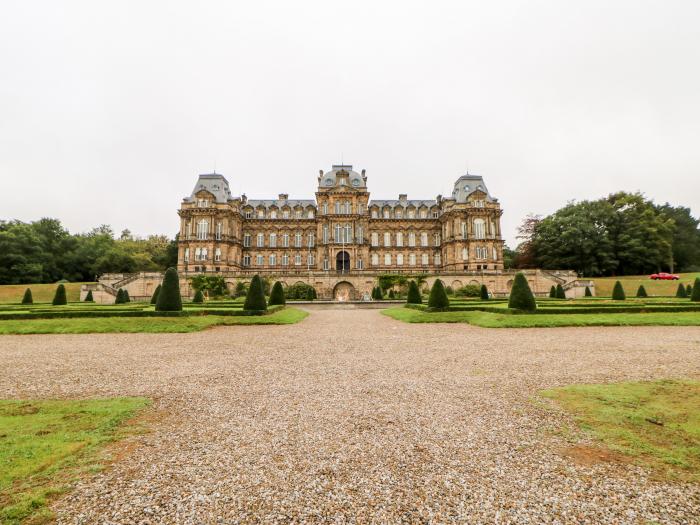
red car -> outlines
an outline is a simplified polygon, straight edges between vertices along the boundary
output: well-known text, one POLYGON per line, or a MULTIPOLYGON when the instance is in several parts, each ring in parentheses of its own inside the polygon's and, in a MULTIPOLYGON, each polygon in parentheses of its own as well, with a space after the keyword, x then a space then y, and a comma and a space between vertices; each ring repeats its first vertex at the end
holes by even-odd
POLYGON ((659 273, 651 274, 649 278, 653 280, 679 280, 679 276, 674 274, 664 273, 663 272, 659 273))

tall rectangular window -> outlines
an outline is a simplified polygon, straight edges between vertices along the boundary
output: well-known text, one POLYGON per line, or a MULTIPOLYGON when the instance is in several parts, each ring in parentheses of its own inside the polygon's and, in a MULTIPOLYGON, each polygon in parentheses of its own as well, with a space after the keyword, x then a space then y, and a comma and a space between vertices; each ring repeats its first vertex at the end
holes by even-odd
POLYGON ((364 231, 362 226, 358 226, 357 229, 357 237, 356 242, 360 244, 364 243, 364 231))
POLYGON ((362 270, 363 268, 363 260, 360 258, 358 258, 356 264, 356 266, 358 270, 362 270))
POLYGON ((283 242, 283 247, 289 247, 289 235, 288 233, 284 233, 282 238, 283 242))
POLYGON ((323 236, 323 244, 328 244, 329 238, 329 234, 328 225, 324 223, 322 232, 323 236))
POLYGON ((371 235, 371 246, 376 247, 378 246, 378 233, 376 232, 372 232, 371 235))
POLYGON ((390 253, 386 253, 384 257, 384 265, 386 266, 390 266, 392 258, 390 253))
POLYGON ((276 256, 275 254, 271 254, 270 256, 269 254, 269 265, 271 266, 275 266, 276 264, 276 256))
POLYGON ((373 266, 377 266, 379 263, 379 256, 377 253, 373 253, 371 256, 371 263, 373 266))
POLYGON ((314 232, 309 232, 308 235, 308 247, 314 247, 315 243, 315 236, 314 232))
POLYGON ((295 253, 295 264, 296 266, 300 266, 301 264, 301 254, 297 253, 296 255, 295 253))
POLYGON ((295 239, 294 246, 298 248, 302 246, 302 233, 300 232, 296 232, 295 235, 295 239))
POLYGON ((391 236, 389 232, 385 232, 384 235, 384 246, 386 247, 390 247, 391 245, 391 236))
POLYGON ((415 247, 416 245, 416 236, 414 232, 409 232, 408 237, 408 243, 409 247, 415 247))
POLYGON ((247 254, 243 256, 243 266, 250 266, 251 260, 251 256, 248 254, 247 254))
POLYGON ((324 271, 328 271, 329 269, 329 262, 328 258, 324 258, 323 263, 323 269, 324 271))
POLYGON ((258 233, 257 236, 257 247, 264 247, 264 234, 262 233, 258 233))
POLYGON ((410 254, 409 255, 409 265, 411 266, 415 266, 416 264, 416 254, 412 253, 410 254))
POLYGON ((283 254, 282 259, 282 265, 284 266, 288 266, 289 264, 289 255, 287 254, 283 254))
POLYGON ((307 257, 307 264, 310 268, 315 266, 315 257, 313 254, 309 254, 307 257))
POLYGON ((262 254, 258 254, 256 257, 256 263, 258 266, 262 266, 264 263, 264 259, 262 254))
POLYGON ((396 246, 399 247, 403 247, 403 233, 401 232, 397 232, 396 235, 396 246))
POLYGON ((403 254, 399 253, 398 255, 397 253, 396 262, 397 266, 402 266, 404 262, 403 259, 403 254))
POLYGON ((216 240, 221 240, 222 236, 223 223, 219 222, 216 225, 216 240))
POLYGON ((420 236, 421 242, 421 246, 426 247, 428 246, 428 236, 427 232, 421 232, 420 236))
POLYGON ((269 240, 269 246, 273 248, 277 246, 277 234, 275 233, 270 233, 269 240))
POLYGON ((206 240, 208 235, 208 221, 204 220, 197 222, 197 239, 200 240, 206 240))
POLYGON ((434 246, 439 247, 441 243, 440 240, 440 235, 439 233, 435 233, 434 236, 434 246))
POLYGON ((423 253, 421 256, 421 264, 424 265, 428 265, 429 263, 429 257, 427 253, 423 253))
POLYGON ((251 237, 250 233, 245 233, 243 239, 244 248, 245 247, 250 247, 251 245, 251 237))
POLYGON ((221 249, 217 247, 215 250, 214 260, 218 262, 219 261, 221 260, 221 249))

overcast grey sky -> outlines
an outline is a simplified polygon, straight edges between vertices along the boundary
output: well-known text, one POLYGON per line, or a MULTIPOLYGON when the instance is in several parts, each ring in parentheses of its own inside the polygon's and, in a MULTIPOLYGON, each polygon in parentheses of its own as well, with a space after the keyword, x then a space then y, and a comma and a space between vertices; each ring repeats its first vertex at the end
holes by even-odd
POLYGON ((342 160, 366 171, 372 198, 394 198, 401 192, 418 199, 450 194, 454 180, 467 171, 481 175, 504 209, 503 232, 513 246, 516 227, 527 213, 547 214, 573 199, 596 198, 617 190, 642 191, 659 202, 681 203, 700 215, 700 1, 676 1, 362 2, 101 2, 5 1, 0 6, 0 219, 32 220, 45 216, 60 218, 73 233, 104 223, 139 234, 177 233, 177 208, 200 174, 215 169, 227 177, 234 193, 256 198, 287 192, 294 197, 313 197, 318 171, 342 160))

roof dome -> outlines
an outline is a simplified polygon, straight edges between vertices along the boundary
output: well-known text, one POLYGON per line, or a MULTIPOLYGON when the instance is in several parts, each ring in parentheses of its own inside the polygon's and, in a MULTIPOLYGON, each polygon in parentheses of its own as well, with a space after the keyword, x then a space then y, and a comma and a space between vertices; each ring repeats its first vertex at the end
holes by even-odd
POLYGON ((320 175, 319 180, 319 186, 329 188, 339 186, 347 178, 347 184, 353 187, 360 188, 366 187, 366 180, 363 175, 354 171, 352 165, 333 165, 331 170, 320 175))
POLYGON ((476 191, 480 191, 486 194, 488 202, 493 200, 484 182, 483 177, 478 175, 467 174, 460 177, 455 183, 452 196, 458 203, 464 203, 471 194, 476 191))

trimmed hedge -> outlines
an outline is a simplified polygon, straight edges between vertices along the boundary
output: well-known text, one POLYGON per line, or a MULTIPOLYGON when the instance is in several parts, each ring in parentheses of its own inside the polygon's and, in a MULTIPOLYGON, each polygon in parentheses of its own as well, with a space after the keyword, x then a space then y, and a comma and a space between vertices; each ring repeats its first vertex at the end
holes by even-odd
POLYGON ((123 290, 118 288, 114 304, 121 304, 125 303, 123 290))
POLYGON ((549 298, 556 298, 557 296, 556 287, 553 285, 550 287, 549 298))
POLYGON ((679 282, 675 297, 680 298, 688 298, 686 286, 679 282))
POLYGON ((514 281, 509 298, 508 307, 519 310, 528 311, 535 311, 537 307, 536 301, 525 276, 522 272, 518 272, 515 276, 514 281))
POLYGON ((690 296, 691 301, 696 302, 700 302, 700 277, 697 277, 694 282, 693 286, 692 287, 692 292, 690 296))
POLYGON ((254 311, 263 311, 267 310, 267 305, 264 293, 263 284, 258 273, 252 278, 244 304, 243 310, 254 311))
POLYGON ((648 295, 645 289, 644 285, 640 284, 636 294, 636 297, 648 297, 648 295))
POLYGON ((482 284, 480 290, 480 299, 486 301, 490 300, 490 298, 488 290, 485 284, 482 284))
POLYGON ((282 305, 286 304, 285 297, 284 289, 280 281, 276 281, 273 286, 271 292, 269 301, 269 305, 282 305))
POLYGON ((592 293, 589 287, 587 286, 586 285, 584 296, 587 297, 592 297, 592 293))
POLYGON ((556 289, 556 298, 559 299, 566 299, 566 295, 564 290, 561 284, 557 284, 556 289))
POLYGON ((444 309, 448 307, 450 303, 443 284, 440 279, 436 279, 431 289, 428 301, 428 307, 435 309, 444 309))
POLYGON ((176 269, 172 267, 166 270, 159 294, 157 300, 155 308, 156 312, 171 312, 182 311, 182 301, 179 283, 179 277, 176 269))
POLYGON ((161 284, 159 284, 155 289, 152 296, 150 300, 150 304, 154 305, 157 304, 158 297, 161 290, 161 284))
POLYGON ((65 288, 64 284, 59 284, 56 290, 52 303, 54 306, 59 305, 67 305, 67 300, 65 288))
POLYGON ((626 300, 626 296, 624 290, 620 281, 619 280, 615 283, 612 294, 612 299, 615 300, 626 300))
POLYGON ((196 291, 192 301, 192 303, 200 304, 204 303, 204 295, 201 289, 196 290, 196 291))
POLYGON ((27 288, 24 293, 21 303, 22 305, 33 304, 33 298, 32 293, 30 288, 27 288))
POLYGON ((407 304, 422 304, 422 298, 417 284, 415 280, 411 280, 408 285, 407 304))
POLYGON ((94 302, 93 294, 92 293, 92 289, 91 291, 90 289, 86 295, 84 302, 94 302))

